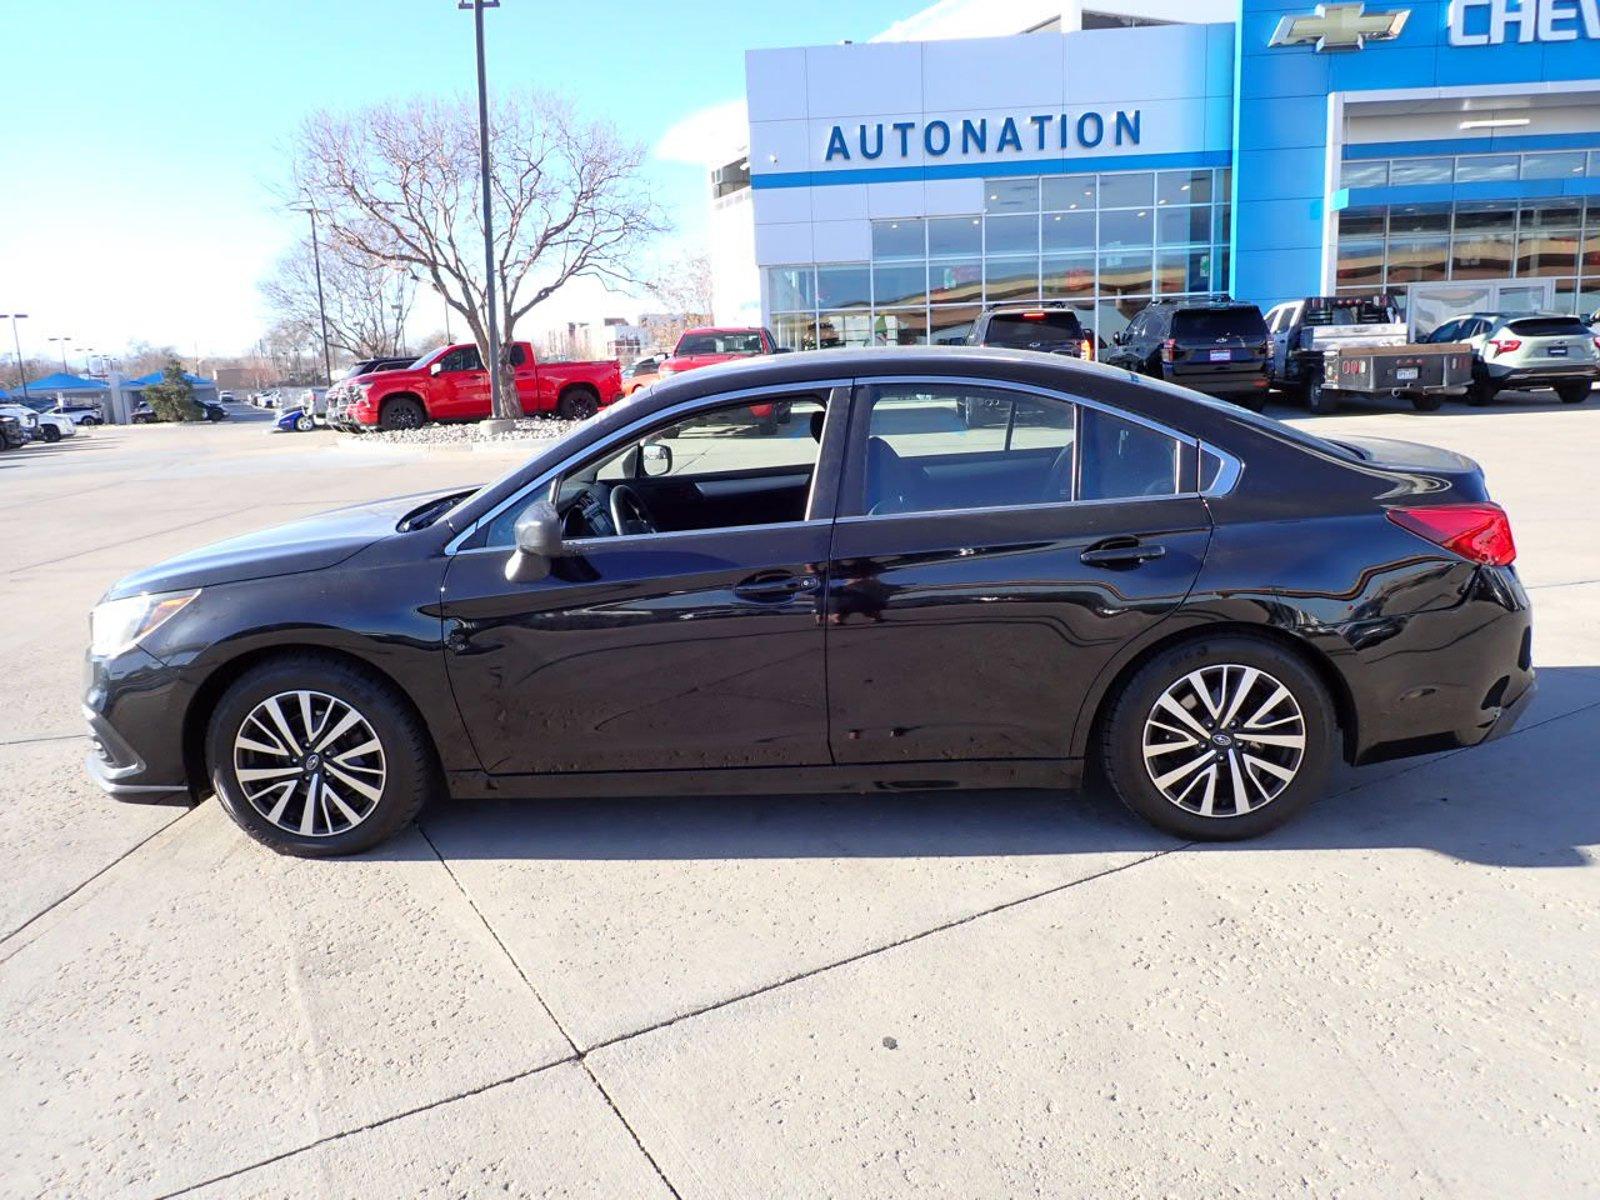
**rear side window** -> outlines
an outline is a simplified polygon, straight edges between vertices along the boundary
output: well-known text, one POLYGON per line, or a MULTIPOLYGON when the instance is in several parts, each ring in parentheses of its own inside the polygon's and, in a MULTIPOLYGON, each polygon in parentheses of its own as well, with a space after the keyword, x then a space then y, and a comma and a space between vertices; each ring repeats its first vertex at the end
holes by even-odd
POLYGON ((1094 409, 1081 409, 1081 460, 1078 498, 1084 500, 1105 500, 1176 495, 1178 491, 1179 443, 1172 437, 1143 425, 1094 409))
POLYGON ((684 356, 718 354, 753 355, 762 353, 762 342, 759 332, 723 332, 716 333, 685 335, 681 340, 676 350, 677 355, 684 356))
POLYGON ((1240 338, 1261 340, 1267 332, 1259 309, 1253 306, 1242 306, 1237 308, 1184 310, 1174 313, 1172 337, 1182 339, 1213 340, 1224 338, 1240 338))
POLYGON ((1551 337, 1590 336, 1590 330, 1575 317, 1552 317, 1550 318, 1526 318, 1509 322, 1508 329, 1512 333, 1530 337, 1551 337))
POLYGON ((990 320, 982 343, 988 346, 1048 350, 1077 345, 1085 340, 1084 331, 1076 313, 1069 310, 1047 310, 1045 311, 994 314, 990 320))

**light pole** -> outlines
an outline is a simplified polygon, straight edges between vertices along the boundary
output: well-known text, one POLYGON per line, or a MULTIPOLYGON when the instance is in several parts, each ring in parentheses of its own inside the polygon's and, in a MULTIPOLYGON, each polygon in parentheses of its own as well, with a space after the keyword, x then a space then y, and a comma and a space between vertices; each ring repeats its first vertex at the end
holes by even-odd
POLYGON ((27 383, 23 359, 20 348, 20 340, 16 321, 29 318, 27 313, 13 313, 11 314, 0 314, 0 320, 10 319, 12 328, 19 380, 25 400, 30 398, 27 383))
POLYGON ((314 204, 308 200, 304 206, 291 206, 292 210, 309 214, 314 261, 314 267, 317 291, 323 355, 325 370, 325 383, 331 386, 331 363, 320 258, 319 240, 316 215, 317 210, 314 204))
POLYGON ((59 343, 58 347, 62 366, 63 373, 68 373, 69 369, 66 356, 67 352, 67 343, 74 339, 71 335, 46 338, 47 342, 59 343))
POLYGON ((492 419, 501 419, 502 403, 501 358, 495 282, 495 264, 492 225, 491 171, 484 32, 484 9, 499 7, 499 0, 458 0, 458 10, 471 10, 474 16, 478 96, 480 147, 480 164, 485 263, 485 293, 488 327, 488 345, 492 419))

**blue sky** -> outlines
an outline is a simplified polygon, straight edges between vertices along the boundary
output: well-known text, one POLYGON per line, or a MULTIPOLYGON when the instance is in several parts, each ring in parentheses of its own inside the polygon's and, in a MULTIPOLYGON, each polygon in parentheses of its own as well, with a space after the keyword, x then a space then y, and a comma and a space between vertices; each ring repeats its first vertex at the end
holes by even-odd
MULTIPOLYGON (((344 109, 399 95, 469 91, 473 86, 472 18, 451 0, 75 0, 2 0, 0 43, 6 45, 9 121, 0 152, 0 311, 25 310, 24 352, 40 353, 49 336, 70 335, 76 345, 116 351, 133 338, 177 345, 184 353, 223 354, 246 349, 266 326, 255 284, 294 238, 299 218, 276 211, 267 188, 284 176, 293 131, 304 114, 320 107, 344 109)), ((488 15, 491 87, 543 87, 567 96, 584 115, 612 120, 626 135, 653 147, 669 128, 698 109, 743 95, 742 52, 748 48, 864 40, 925 5, 914 0, 878 0, 800 5, 755 0, 684 3, 616 0, 606 4, 507 0, 488 15)), ((691 244, 704 239, 704 181, 697 167, 651 158, 650 181, 691 244)), ((438 316, 419 310, 415 333, 439 326, 438 316)))

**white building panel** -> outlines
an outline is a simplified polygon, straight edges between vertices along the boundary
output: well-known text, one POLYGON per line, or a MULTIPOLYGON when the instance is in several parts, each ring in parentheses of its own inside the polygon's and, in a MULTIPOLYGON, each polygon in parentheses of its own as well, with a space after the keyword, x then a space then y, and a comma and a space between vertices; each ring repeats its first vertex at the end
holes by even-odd
POLYGON ((803 119, 807 116, 806 65, 806 50, 802 48, 750 51, 746 53, 746 90, 749 118, 752 122, 803 119))
POLYGON ((922 84, 921 45, 913 43, 879 43, 806 48, 807 109, 809 117, 876 117, 904 105, 904 98, 920 95, 922 84))
POLYGON ((1001 107, 1037 107, 1040 112, 1062 105, 1064 93, 1063 39, 1058 36, 1039 35, 950 42, 933 42, 922 45, 922 100, 928 108, 967 110, 1001 107))

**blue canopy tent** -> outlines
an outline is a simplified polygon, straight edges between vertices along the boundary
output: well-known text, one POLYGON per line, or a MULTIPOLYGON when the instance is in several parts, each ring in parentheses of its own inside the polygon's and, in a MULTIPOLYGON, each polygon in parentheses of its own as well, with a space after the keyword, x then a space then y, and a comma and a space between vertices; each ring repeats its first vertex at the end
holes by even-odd
MULTIPOLYGON (((27 381, 27 390, 30 395, 39 395, 61 393, 68 395, 87 395, 98 396, 107 390, 107 385, 102 381, 85 378, 63 372, 56 372, 40 378, 27 381)), ((22 389, 19 387, 13 390, 20 396, 22 389)))
MULTIPOLYGON (((217 401, 217 387, 214 379, 207 379, 186 371, 182 375, 193 387, 196 401, 217 401)), ((160 383, 163 378, 163 372, 155 371, 143 376, 127 380, 123 385, 124 391, 129 394, 136 405, 142 399, 142 393, 145 388, 160 383)))

